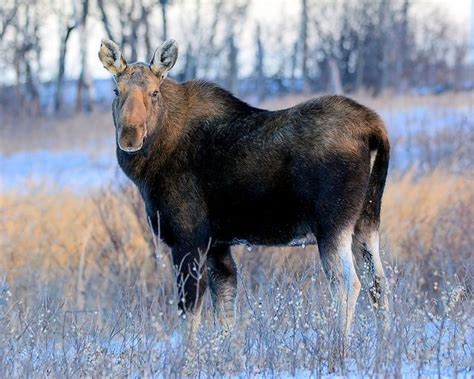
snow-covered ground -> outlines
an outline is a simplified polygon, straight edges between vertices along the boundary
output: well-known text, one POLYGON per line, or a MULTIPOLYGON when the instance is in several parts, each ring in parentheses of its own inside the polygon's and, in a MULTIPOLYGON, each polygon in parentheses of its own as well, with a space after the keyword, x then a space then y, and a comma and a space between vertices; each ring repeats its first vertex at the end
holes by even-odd
POLYGON ((75 189, 81 191, 91 188, 96 188, 111 180, 117 172, 117 166, 114 155, 104 154, 97 157, 93 157, 86 152, 80 151, 64 151, 60 152, 42 151, 37 151, 33 152, 22 152, 6 156, 0 155, 1 178, 1 186, 3 191, 20 190, 26 185, 31 185, 40 184, 45 185, 52 189, 59 188, 66 188, 75 189))
MULTIPOLYGON (((360 308, 353 330, 344 364, 336 363, 337 376, 331 374, 328 362, 336 358, 337 340, 334 333, 335 321, 331 310, 327 311, 321 291, 321 282, 309 290, 288 283, 275 298, 259 298, 248 288, 242 289, 238 307, 238 321, 236 329, 225 337, 205 313, 205 320, 196 336, 189 334, 188 324, 177 321, 175 310, 169 303, 157 308, 154 303, 149 310, 142 299, 126 297, 118 302, 122 307, 80 311, 65 310, 51 298, 35 313, 23 309, 10 298, 0 305, 0 315, 9 321, 9 328, 3 331, 7 344, 0 348, 5 365, 2 372, 21 377, 31 373, 54 372, 55 376, 144 377, 163 378, 170 377, 295 378, 330 377, 424 377, 444 377, 473 378, 472 361, 474 337, 468 302, 434 315, 430 305, 416 299, 411 292, 403 294, 394 286, 392 321, 389 336, 382 341, 377 340, 370 310, 360 308), (17 320, 11 319, 17 311, 23 316, 17 320)), ((260 283, 260 294, 275 295, 274 281, 260 283)))

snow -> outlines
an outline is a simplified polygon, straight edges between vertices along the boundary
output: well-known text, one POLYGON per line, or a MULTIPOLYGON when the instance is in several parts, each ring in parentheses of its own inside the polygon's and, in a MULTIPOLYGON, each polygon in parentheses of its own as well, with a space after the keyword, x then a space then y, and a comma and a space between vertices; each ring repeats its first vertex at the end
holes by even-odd
POLYGON ((71 151, 54 152, 48 151, 22 152, 7 156, 0 154, 1 180, 1 191, 8 191, 15 190, 20 191, 26 185, 30 183, 48 185, 52 188, 67 188, 82 192, 84 190, 97 188, 106 183, 110 182, 116 174, 118 166, 114 156, 102 155, 94 157, 84 152, 71 150, 71 151))

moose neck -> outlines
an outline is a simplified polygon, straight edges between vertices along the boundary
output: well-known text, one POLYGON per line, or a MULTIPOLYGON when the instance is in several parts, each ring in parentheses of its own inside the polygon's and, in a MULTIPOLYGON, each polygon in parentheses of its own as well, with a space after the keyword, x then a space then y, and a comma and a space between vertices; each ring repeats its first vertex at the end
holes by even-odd
POLYGON ((205 120, 223 116, 229 108, 229 104, 221 94, 216 92, 216 87, 207 83, 196 81, 187 82, 183 84, 167 79, 162 82, 160 93, 160 99, 157 105, 159 110, 157 124, 154 129, 149 135, 150 140, 143 150, 134 154, 129 154, 120 150, 117 145, 117 155, 120 166, 129 177, 138 185, 141 180, 145 178, 150 169, 155 172, 172 157, 174 152, 181 146, 183 141, 187 136, 190 123, 195 120, 205 120))
POLYGON ((153 138, 152 145, 152 151, 158 150, 160 154, 160 159, 168 157, 178 146, 180 140, 185 133, 185 129, 189 115, 189 108, 185 88, 180 84, 174 81, 166 79, 161 85, 160 96, 160 100, 157 106, 159 107, 158 125, 156 125, 156 130, 151 138, 153 138))
POLYGON ((237 115, 247 115, 253 112, 261 112, 262 110, 252 107, 235 97, 230 93, 214 84, 202 81, 191 81, 180 84, 172 80, 167 79, 161 84, 160 99, 157 105, 159 111, 157 123, 154 129, 149 135, 150 140, 143 150, 135 154, 129 154, 122 151, 117 147, 118 162, 126 174, 138 185, 148 175, 156 175, 157 171, 175 157, 175 153, 184 145, 189 133, 191 124, 195 125, 223 117, 233 118, 237 115))
POLYGON ((191 81, 183 83, 178 83, 172 80, 166 80, 162 83, 161 90, 161 97, 158 106, 160 110, 156 135, 153 137, 155 145, 153 149, 160 152, 160 157, 169 157, 186 137, 189 130, 189 125, 198 119, 202 122, 226 116, 232 116, 233 112, 244 109, 250 111, 254 109, 232 95, 228 92, 210 83, 202 81, 191 81))

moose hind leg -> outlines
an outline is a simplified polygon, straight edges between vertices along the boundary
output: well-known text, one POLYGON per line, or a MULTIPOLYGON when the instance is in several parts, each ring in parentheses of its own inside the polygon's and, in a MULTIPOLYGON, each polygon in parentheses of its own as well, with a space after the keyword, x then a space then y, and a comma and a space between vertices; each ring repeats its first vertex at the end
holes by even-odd
POLYGON ((210 291, 215 313, 220 324, 228 331, 233 328, 235 321, 235 302, 237 291, 237 270, 235 262, 232 257, 230 247, 226 246, 216 246, 209 249, 207 261, 210 291))
POLYGON ((345 227, 339 231, 325 234, 318 237, 318 245, 323 269, 330 284, 332 297, 338 311, 339 323, 339 329, 343 334, 344 337, 348 337, 358 296, 360 291, 361 285, 356 272, 351 249, 353 228, 351 227, 345 227))
POLYGON ((388 301, 386 280, 379 252, 379 234, 377 228, 367 228, 363 229, 357 226, 353 238, 353 244, 352 246, 357 268, 363 284, 367 290, 372 304, 376 313, 377 319, 377 326, 380 333, 388 328, 388 301))

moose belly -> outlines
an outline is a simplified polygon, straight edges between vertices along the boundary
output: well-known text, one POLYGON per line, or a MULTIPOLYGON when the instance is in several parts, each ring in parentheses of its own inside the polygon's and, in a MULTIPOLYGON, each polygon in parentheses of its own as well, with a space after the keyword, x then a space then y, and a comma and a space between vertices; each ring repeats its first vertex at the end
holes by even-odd
POLYGON ((316 239, 313 234, 309 233, 307 235, 291 239, 290 241, 283 240, 279 241, 273 239, 270 241, 263 241, 257 238, 253 240, 241 239, 235 238, 229 241, 216 239, 216 244, 234 245, 257 246, 278 246, 299 247, 303 247, 317 244, 316 239))
POLYGON ((314 239, 311 235, 309 226, 306 219, 304 210, 287 196, 261 197, 252 201, 242 201, 238 198, 231 201, 214 213, 213 221, 214 237, 217 241, 230 244, 271 245, 290 245, 297 246, 314 243, 314 239))

